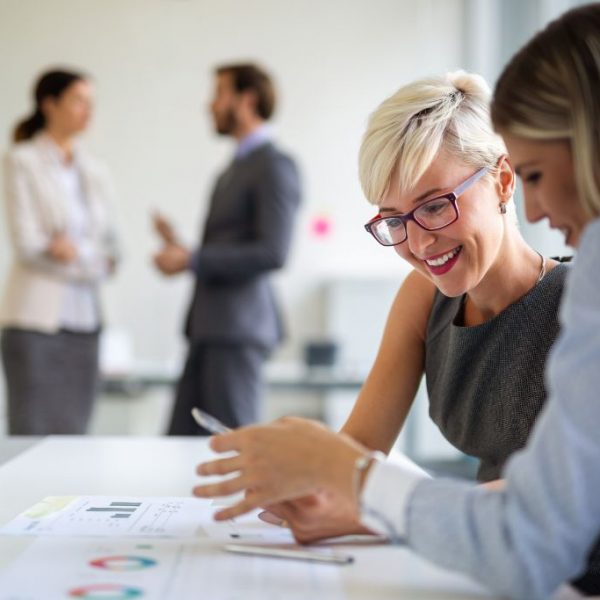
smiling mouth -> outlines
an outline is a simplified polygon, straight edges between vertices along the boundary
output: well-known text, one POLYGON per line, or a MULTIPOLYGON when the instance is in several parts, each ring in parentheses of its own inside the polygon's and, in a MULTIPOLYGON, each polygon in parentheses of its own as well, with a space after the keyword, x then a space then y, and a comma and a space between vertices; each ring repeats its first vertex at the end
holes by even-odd
POLYGON ((443 266, 452 259, 459 253, 463 246, 459 246, 444 254, 431 259, 424 259, 427 265, 431 267, 439 267, 443 266))
POLYGON ((422 259, 426 267, 432 275, 439 277, 449 272, 457 262, 461 253, 463 246, 458 246, 452 250, 440 255, 426 259, 422 259))

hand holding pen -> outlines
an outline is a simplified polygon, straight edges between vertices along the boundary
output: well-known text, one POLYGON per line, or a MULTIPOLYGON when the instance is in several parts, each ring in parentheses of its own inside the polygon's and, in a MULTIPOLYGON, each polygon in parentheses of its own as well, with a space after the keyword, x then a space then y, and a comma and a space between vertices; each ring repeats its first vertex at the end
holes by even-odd
POLYGON ((194 406, 191 411, 192 416, 197 424, 207 430, 214 434, 226 433, 232 431, 232 429, 228 427, 214 417, 194 406))
MULTIPOLYGON (((302 548, 247 545, 227 545, 223 548, 229 552, 240 554, 254 555, 267 557, 282 558, 310 561, 341 565, 352 563, 354 559, 352 556, 333 552, 313 551, 302 548)), ((215 434, 220 434, 234 431, 217 419, 194 406, 191 411, 194 419, 198 425, 215 434)))

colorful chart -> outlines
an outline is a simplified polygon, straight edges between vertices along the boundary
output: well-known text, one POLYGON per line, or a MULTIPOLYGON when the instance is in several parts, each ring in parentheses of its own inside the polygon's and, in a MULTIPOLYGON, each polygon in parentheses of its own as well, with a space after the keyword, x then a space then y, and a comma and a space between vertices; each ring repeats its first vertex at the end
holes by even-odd
POLYGON ((123 556, 111 556, 99 558, 90 561, 90 566, 97 568, 114 571, 129 571, 140 570, 156 566, 157 561, 146 557, 121 555, 123 556))
POLYGON ((141 506, 141 502, 126 502, 119 501, 115 502, 110 502, 109 506, 105 506, 97 507, 93 506, 86 509, 86 512, 97 513, 112 513, 109 518, 118 519, 128 519, 141 506))
POLYGON ((68 592, 70 597, 75 598, 83 598, 89 600, 127 600, 135 598, 139 598, 143 596, 143 592, 141 589, 117 584, 97 584, 79 587, 72 589, 68 592))

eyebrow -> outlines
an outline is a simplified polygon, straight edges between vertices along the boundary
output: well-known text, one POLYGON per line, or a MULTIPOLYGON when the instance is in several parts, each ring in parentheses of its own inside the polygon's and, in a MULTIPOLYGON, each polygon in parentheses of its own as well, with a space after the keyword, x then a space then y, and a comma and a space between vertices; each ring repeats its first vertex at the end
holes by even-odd
MULTIPOLYGON (((433 188, 423 193, 413 200, 413 205, 416 204, 437 193, 442 191, 446 188, 433 188)), ((391 212, 398 213, 399 211, 392 207, 390 208, 380 207, 379 211, 380 213, 391 212)), ((398 214, 403 214, 402 212, 398 214)))
POLYGON ((522 169, 525 168, 533 166, 538 164, 540 162, 537 160, 533 160, 520 164, 517 166, 515 166, 515 172, 520 178, 522 169))

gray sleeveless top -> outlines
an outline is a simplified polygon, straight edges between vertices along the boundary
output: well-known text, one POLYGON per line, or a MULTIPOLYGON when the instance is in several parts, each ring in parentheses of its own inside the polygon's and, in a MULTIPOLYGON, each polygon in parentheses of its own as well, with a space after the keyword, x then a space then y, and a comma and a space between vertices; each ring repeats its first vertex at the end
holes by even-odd
POLYGON ((464 297, 449 298, 436 291, 427 329, 425 371, 431 417, 446 438, 461 451, 480 460, 478 481, 487 481, 499 478, 504 463, 513 452, 524 446, 536 418, 546 398, 543 374, 547 355, 559 332, 558 311, 568 266, 560 263, 525 295, 491 320, 473 327, 462 327, 464 297))

